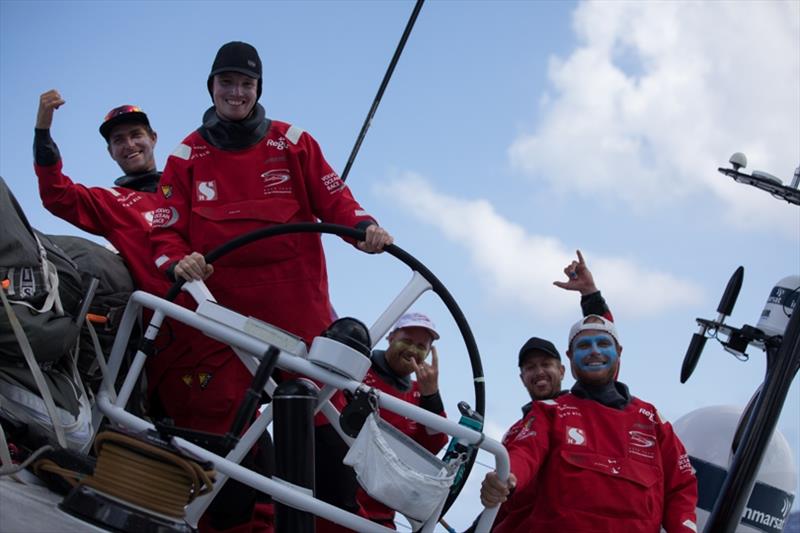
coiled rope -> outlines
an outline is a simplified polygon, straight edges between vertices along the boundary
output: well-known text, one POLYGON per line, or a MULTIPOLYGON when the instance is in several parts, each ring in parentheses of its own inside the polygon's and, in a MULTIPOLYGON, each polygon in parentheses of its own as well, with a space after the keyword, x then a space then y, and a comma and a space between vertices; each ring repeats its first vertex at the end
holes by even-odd
POLYGON ((93 475, 82 479, 80 483, 139 507, 174 518, 183 518, 185 506, 195 498, 212 490, 215 473, 214 469, 205 469, 199 464, 170 451, 126 435, 114 432, 104 432, 97 436, 94 446, 98 459, 93 475))

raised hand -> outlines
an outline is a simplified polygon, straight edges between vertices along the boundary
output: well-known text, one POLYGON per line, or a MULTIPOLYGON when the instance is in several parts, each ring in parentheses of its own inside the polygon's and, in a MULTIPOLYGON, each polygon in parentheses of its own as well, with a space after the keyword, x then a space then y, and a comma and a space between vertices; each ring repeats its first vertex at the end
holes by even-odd
POLYGON ((40 95, 40 101, 37 113, 36 126, 37 129, 50 129, 52 123, 54 111, 64 104, 65 100, 61 96, 57 90, 52 89, 40 95))
POLYGON ((598 291, 593 279, 592 274, 587 265, 580 250, 576 250, 577 261, 573 260, 570 264, 565 267, 563 271, 567 277, 567 281, 554 281, 553 284, 566 290, 570 290, 579 291, 581 295, 591 294, 598 291))
POLYGON ((421 395, 427 396, 438 392, 438 354, 435 346, 431 346, 431 364, 427 364, 424 360, 419 365, 413 357, 411 360, 421 395))

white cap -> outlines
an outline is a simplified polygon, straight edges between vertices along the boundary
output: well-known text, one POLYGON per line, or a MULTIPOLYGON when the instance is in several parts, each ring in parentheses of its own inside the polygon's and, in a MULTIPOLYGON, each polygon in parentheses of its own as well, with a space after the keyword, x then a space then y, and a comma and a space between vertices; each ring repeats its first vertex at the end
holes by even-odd
POLYGON ((405 314, 395 323, 390 332, 390 334, 399 329, 411 327, 420 327, 430 330, 434 340, 439 339, 439 335, 435 328, 435 326, 431 319, 426 315, 418 312, 411 312, 405 314))
POLYGON ((616 328, 613 322, 599 315, 588 315, 577 322, 572 326, 569 333, 568 344, 569 349, 571 349, 572 341, 580 332, 588 330, 604 331, 608 333, 613 337, 617 344, 620 344, 616 328), (594 321, 586 322, 590 319, 596 319, 600 322, 594 321))

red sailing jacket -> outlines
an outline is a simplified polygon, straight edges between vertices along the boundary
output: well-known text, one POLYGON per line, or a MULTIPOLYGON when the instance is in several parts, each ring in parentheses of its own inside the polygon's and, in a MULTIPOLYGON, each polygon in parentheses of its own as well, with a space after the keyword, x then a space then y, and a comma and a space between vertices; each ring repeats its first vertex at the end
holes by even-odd
MULTIPOLYGON (((124 259, 138 289, 163 297, 172 284, 163 273, 158 271, 148 259, 150 255, 150 232, 154 213, 162 203, 160 194, 153 192, 142 192, 124 187, 88 187, 75 183, 61 171, 63 163, 60 159, 56 164, 45 166, 35 164, 34 168, 39 180, 40 195, 44 205, 51 213, 87 232, 104 237, 113 245, 124 259)), ((170 362, 181 357, 189 351, 186 341, 192 330, 175 321, 170 321, 170 325, 162 329, 165 337, 157 343, 159 355, 147 360, 148 384, 151 391, 157 385, 158 379, 170 362)), ((194 307, 186 296, 180 295, 175 302, 194 307)))
MULTIPOLYGON (((495 519, 495 527, 502 522, 509 521, 503 525, 505 531, 514 531, 517 524, 525 520, 529 513, 535 499, 534 491, 537 486, 532 483, 526 490, 526 494, 521 495, 519 490, 515 491, 514 497, 502 505, 495 519)), ((599 291, 581 297, 581 308, 583 316, 594 314, 599 315, 613 322, 614 318, 610 309, 599 291)), ((505 447, 516 435, 522 427, 529 409, 532 407, 532 403, 523 407, 523 417, 512 425, 503 437, 502 443, 505 447)))
MULTIPOLYGON (((448 436, 443 433, 429 433, 426 427, 412 420, 382 408, 380 412, 381 418, 413 439, 433 454, 437 453, 448 443, 448 436)), ((404 392, 399 390, 378 376, 373 369, 370 369, 364 379, 364 384, 417 406, 420 405, 421 396, 417 382, 413 381, 410 389, 404 392)), ((371 497, 359 487, 358 491, 357 500, 367 517, 373 520, 380 521, 388 526, 393 522, 395 514, 394 510, 371 497)), ((447 416, 443 411, 438 415, 447 416)))
POLYGON ((33 165, 39 181, 40 196, 46 209, 55 215, 87 232, 104 237, 116 248, 125 260, 137 287, 162 297, 171 284, 163 274, 157 271, 147 259, 150 255, 149 235, 154 212, 162 202, 157 193, 141 192, 123 187, 88 187, 75 183, 62 172, 63 161, 59 160, 56 164, 49 166, 33 165))
POLYGON ((686 452, 669 423, 662 420, 654 406, 635 397, 623 410, 606 407, 595 401, 565 394, 551 400, 536 401, 527 416, 506 438, 513 473, 517 478, 517 488, 511 499, 526 497, 533 498, 533 506, 526 517, 502 522, 494 529, 495 533, 515 531, 557 531, 566 533, 625 532, 658 533, 662 525, 668 533, 696 532, 697 484, 686 452))
MULTIPOLYGON (((235 151, 224 151, 211 145, 197 132, 190 134, 169 158, 161 181, 162 207, 156 212, 152 234, 153 254, 157 267, 163 271, 192 251, 205 253, 237 236, 256 229, 283 223, 323 221, 353 227, 360 223, 374 221, 355 200, 346 186, 326 162, 316 141, 301 129, 273 120, 266 136, 252 147, 235 151)), ((325 259, 319 234, 304 233, 268 238, 235 251, 214 263, 215 272, 206 282, 220 304, 240 313, 258 318, 302 337, 309 343, 331 323, 334 314, 329 299, 325 259)))

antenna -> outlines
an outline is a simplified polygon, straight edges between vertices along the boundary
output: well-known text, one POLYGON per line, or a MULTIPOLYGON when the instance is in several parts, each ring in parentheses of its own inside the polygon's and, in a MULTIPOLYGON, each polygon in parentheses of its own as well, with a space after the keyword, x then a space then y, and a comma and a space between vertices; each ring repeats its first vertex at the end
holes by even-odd
POLYGON ((742 152, 736 152, 729 159, 732 168, 726 168, 722 167, 718 168, 719 172, 728 176, 740 183, 744 183, 755 187, 770 193, 775 197, 796 205, 800 205, 800 166, 795 171, 791 185, 784 185, 780 179, 766 172, 755 170, 750 175, 740 171, 747 166, 747 158, 742 152))

